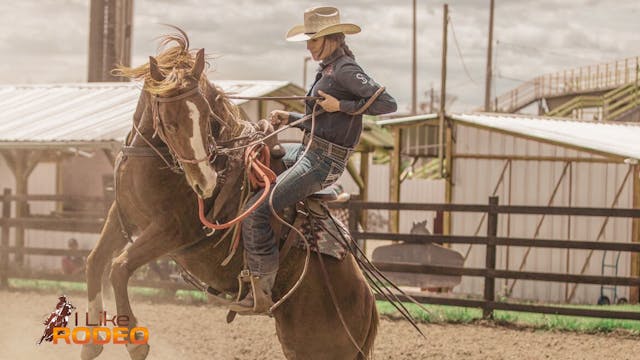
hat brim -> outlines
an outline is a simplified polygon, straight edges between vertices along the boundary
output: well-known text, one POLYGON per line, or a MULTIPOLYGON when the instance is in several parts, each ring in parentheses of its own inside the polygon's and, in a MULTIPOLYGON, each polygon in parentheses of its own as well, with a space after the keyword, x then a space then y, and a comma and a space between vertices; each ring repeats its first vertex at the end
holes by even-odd
POLYGON ((292 42, 304 41, 317 38, 331 34, 337 33, 354 34, 358 33, 362 30, 360 27, 354 24, 345 23, 343 24, 336 24, 326 27, 315 33, 310 34, 304 33, 305 29, 304 25, 297 25, 292 28, 288 31, 286 36, 286 40, 292 42))

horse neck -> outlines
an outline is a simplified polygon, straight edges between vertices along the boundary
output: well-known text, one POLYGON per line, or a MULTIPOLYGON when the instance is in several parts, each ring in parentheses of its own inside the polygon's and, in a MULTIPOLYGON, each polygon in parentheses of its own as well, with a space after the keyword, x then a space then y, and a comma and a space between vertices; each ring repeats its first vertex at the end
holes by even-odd
POLYGON ((227 140, 239 136, 246 124, 245 120, 240 118, 241 110, 234 104, 226 99, 223 92, 219 89, 213 86, 208 80, 203 80, 205 95, 213 113, 214 113, 212 121, 221 127, 217 133, 211 134, 218 140, 227 140))

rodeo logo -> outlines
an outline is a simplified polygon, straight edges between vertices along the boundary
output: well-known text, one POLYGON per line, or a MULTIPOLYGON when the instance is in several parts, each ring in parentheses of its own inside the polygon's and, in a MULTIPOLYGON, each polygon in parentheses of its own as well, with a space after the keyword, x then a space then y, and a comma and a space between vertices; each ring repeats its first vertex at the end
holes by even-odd
POLYGON ((129 316, 125 315, 118 315, 108 316, 106 311, 99 312, 97 322, 93 323, 89 321, 89 314, 85 313, 84 326, 78 326, 79 322, 79 317, 77 312, 74 313, 74 328, 68 328, 69 318, 76 308, 71 302, 63 295, 58 298, 58 303, 55 309, 43 323, 45 327, 43 334, 37 344, 41 344, 43 341, 58 344, 60 340, 66 344, 106 344, 110 342, 114 344, 147 344, 150 333, 146 327, 134 327, 129 330, 129 316))

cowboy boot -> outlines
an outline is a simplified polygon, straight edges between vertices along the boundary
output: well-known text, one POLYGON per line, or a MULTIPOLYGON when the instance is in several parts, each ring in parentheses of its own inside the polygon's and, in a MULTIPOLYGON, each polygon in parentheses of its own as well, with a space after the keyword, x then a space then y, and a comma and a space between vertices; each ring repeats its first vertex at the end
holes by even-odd
POLYGON ((268 274, 262 276, 250 275, 249 280, 251 285, 251 289, 243 300, 232 302, 229 307, 229 311, 234 311, 241 315, 269 314, 269 308, 273 305, 272 296, 272 288, 275 282, 276 272, 268 274))

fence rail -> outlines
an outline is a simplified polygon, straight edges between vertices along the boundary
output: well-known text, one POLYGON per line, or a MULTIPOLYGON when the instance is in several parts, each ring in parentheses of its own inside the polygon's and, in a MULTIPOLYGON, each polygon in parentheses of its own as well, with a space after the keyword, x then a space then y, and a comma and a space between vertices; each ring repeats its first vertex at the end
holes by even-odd
MULTIPOLYGON (((347 208, 349 213, 349 227, 353 237, 359 240, 388 240, 418 243, 485 244, 485 268, 452 267, 404 263, 379 262, 374 264, 383 271, 443 275, 454 275, 479 277, 484 279, 483 299, 468 299, 415 295, 416 299, 425 303, 482 308, 484 318, 492 318, 494 310, 505 310, 592 317, 640 320, 640 312, 631 312, 569 308, 560 306, 534 305, 495 301, 495 279, 517 279, 556 282, 630 286, 640 288, 640 277, 603 276, 505 270, 496 268, 496 255, 498 246, 513 246, 567 249, 579 249, 630 252, 636 256, 640 255, 640 243, 631 243, 517 238, 497 237, 499 214, 533 214, 612 217, 640 219, 640 209, 626 209, 569 207, 509 206, 499 205, 497 197, 491 197, 488 204, 442 204, 388 203, 355 201, 331 206, 347 208), (356 225, 361 211, 373 209, 404 211, 430 211, 486 213, 488 219, 486 236, 431 235, 417 235, 360 231, 356 225)), ((70 280, 69 275, 40 273, 19 274, 8 270, 9 254, 61 256, 68 255, 86 255, 89 251, 76 251, 64 249, 34 248, 9 246, 9 228, 14 227, 43 226, 50 223, 59 222, 65 226, 52 226, 59 229, 66 228, 74 223, 99 231, 95 219, 65 219, 31 220, 10 218, 11 201, 64 201, 61 197, 45 195, 29 196, 7 195, 7 191, 0 199, 2 206, 0 248, 0 287, 7 286, 9 277, 29 278, 55 280, 70 280)), ((168 281, 132 281, 132 285, 174 289, 191 289, 189 285, 168 281)), ((96 198, 87 198, 83 200, 99 202, 104 200, 96 198)))
POLYGON ((554 282, 627 286, 640 288, 640 277, 581 275, 496 269, 496 255, 498 246, 511 246, 568 249, 577 249, 631 252, 637 256, 640 254, 640 243, 630 243, 547 239, 511 238, 497 236, 498 218, 500 214, 547 215, 616 217, 640 219, 640 209, 625 209, 573 207, 513 206, 498 205, 498 197, 491 197, 488 205, 432 204, 367 202, 353 201, 341 206, 349 209, 349 227, 354 238, 358 240, 387 240, 417 243, 481 244, 486 245, 485 268, 471 268, 404 263, 378 262, 373 263, 382 271, 392 272, 480 277, 484 278, 484 292, 483 299, 474 300, 444 297, 414 296, 417 300, 424 303, 482 308, 484 318, 492 318, 494 310, 505 310, 577 316, 640 320, 640 312, 612 311, 593 309, 580 309, 557 306, 548 306, 499 302, 495 298, 495 279, 515 279, 554 282), (427 235, 404 234, 360 231, 356 226, 360 211, 369 209, 394 210, 469 212, 487 213, 487 236, 427 235))
MULTIPOLYGON (((0 288, 8 286, 8 278, 85 282, 84 278, 76 275, 71 275, 41 271, 23 271, 9 268, 9 253, 19 256, 26 255, 57 256, 87 256, 91 250, 75 250, 59 248, 51 248, 16 246, 9 246, 9 233, 10 228, 89 233, 100 233, 104 222, 104 213, 93 211, 80 211, 72 214, 73 217, 45 216, 41 215, 20 217, 11 217, 11 203, 22 204, 33 202, 66 202, 70 201, 85 204, 105 204, 109 201, 102 197, 63 195, 15 195, 6 190, 0 197, 2 208, 0 219, 1 230, 0 235, 0 288)), ((193 290, 192 286, 185 283, 166 280, 148 280, 132 279, 129 284, 136 286, 174 290, 193 290)))

